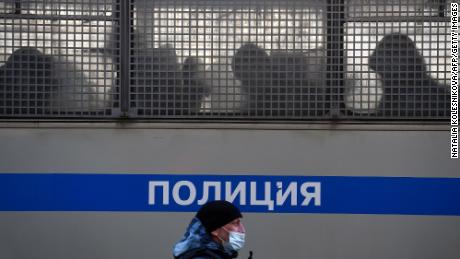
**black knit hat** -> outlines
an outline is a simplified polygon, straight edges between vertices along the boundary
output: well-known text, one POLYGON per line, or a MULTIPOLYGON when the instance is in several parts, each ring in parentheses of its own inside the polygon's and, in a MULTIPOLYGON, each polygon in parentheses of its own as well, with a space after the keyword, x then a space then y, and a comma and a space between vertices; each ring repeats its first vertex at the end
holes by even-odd
POLYGON ((223 201, 212 201, 205 204, 200 208, 196 215, 196 216, 201 222, 205 228, 208 233, 210 233, 215 230, 229 223, 238 218, 243 217, 239 209, 231 203, 227 201, 221 200, 223 201))

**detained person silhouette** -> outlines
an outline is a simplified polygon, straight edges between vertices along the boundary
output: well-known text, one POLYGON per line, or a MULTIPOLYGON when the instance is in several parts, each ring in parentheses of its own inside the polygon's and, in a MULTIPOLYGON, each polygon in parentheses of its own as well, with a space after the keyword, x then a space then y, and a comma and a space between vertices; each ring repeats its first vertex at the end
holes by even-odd
POLYGON ((246 108, 248 114, 254 116, 262 116, 266 117, 275 116, 291 117, 308 116, 318 116, 323 110, 323 104, 321 92, 318 86, 313 83, 309 79, 309 74, 308 69, 309 65, 306 54, 286 51, 273 51, 269 56, 266 51, 255 44, 251 43, 245 43, 236 52, 232 60, 232 68, 235 76, 242 84, 242 90, 248 97, 248 104, 246 108))
POLYGON ((0 69, 0 115, 16 115, 25 114, 34 115, 49 112, 53 95, 58 85, 52 74, 53 66, 53 62, 52 57, 44 54, 35 48, 31 47, 23 47, 14 51, 9 57, 5 63, 0 69))
POLYGON ((450 109, 450 100, 447 87, 440 84, 429 76, 424 59, 420 54, 416 47, 415 43, 406 35, 400 34, 391 34, 385 36, 377 45, 375 49, 369 58, 369 66, 380 75, 383 80, 384 90, 383 98, 379 106, 379 115, 385 116, 404 117, 434 117, 436 118, 448 116, 450 109))
POLYGON ((131 76, 131 105, 136 108, 138 115, 167 116, 193 115, 198 113, 201 105, 202 98, 209 93, 209 88, 206 84, 204 77, 204 64, 199 58, 189 57, 184 60, 184 64, 180 65, 175 49, 169 46, 165 46, 158 48, 137 50, 132 57, 131 76))

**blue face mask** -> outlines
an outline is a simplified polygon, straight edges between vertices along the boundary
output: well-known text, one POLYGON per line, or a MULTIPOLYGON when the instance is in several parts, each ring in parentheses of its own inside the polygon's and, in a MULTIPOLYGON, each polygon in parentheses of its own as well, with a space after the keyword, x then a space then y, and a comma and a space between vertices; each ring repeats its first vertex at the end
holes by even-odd
POLYGON ((228 248, 232 250, 238 251, 239 250, 244 246, 245 242, 245 233, 242 233, 233 231, 229 231, 224 228, 223 229, 229 233, 229 241, 227 242, 224 241, 224 247, 228 248))

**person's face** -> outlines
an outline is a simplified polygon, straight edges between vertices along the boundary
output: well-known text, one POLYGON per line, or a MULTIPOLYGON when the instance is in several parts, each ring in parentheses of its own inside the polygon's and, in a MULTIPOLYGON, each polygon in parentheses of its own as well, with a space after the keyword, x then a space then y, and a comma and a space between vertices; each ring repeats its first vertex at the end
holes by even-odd
POLYGON ((228 242, 229 240, 229 232, 233 231, 236 232, 245 233, 245 228, 241 220, 241 218, 238 218, 218 229, 212 232, 211 234, 219 240, 228 242))

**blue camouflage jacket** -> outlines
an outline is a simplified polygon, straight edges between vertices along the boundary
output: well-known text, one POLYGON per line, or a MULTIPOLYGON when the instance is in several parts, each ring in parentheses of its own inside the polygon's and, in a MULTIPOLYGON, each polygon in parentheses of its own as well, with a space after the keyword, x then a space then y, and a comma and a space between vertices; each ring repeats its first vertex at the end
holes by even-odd
POLYGON ((189 225, 184 235, 180 241, 173 246, 173 254, 174 258, 179 259, 227 259, 236 258, 238 254, 236 251, 230 251, 222 246, 221 244, 216 243, 206 231, 204 227, 198 219, 194 218, 189 225))

